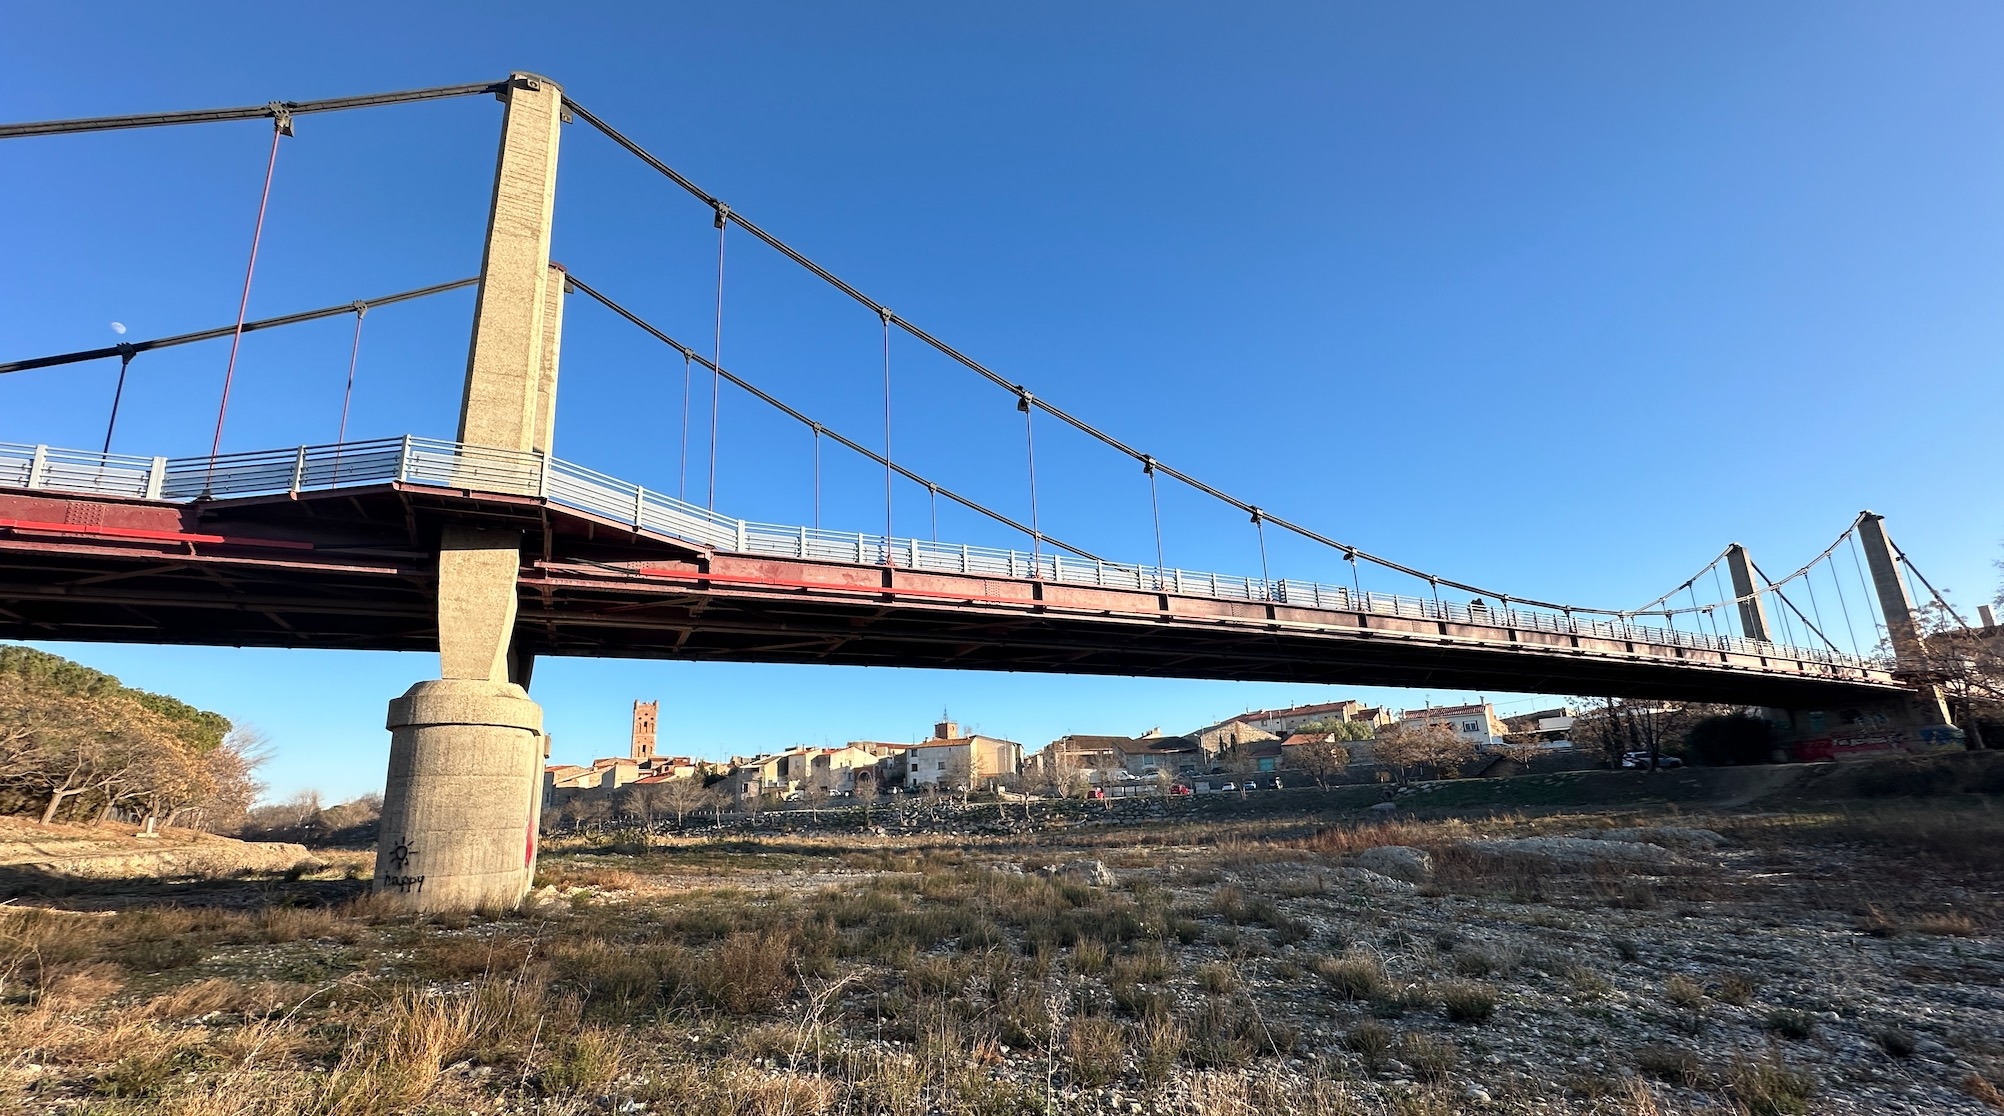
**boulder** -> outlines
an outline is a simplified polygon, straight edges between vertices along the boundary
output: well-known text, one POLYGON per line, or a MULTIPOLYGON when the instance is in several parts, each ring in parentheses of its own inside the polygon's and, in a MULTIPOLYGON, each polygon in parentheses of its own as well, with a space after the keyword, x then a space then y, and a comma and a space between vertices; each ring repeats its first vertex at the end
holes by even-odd
POLYGON ((1389 814, 1397 811, 1397 805, 1393 802, 1388 801, 1375 804, 1368 808, 1372 812, 1382 814, 1389 814))
POLYGON ((1541 861, 1554 868, 1580 870, 1602 865, 1621 867, 1643 871, 1674 868, 1687 863, 1675 853, 1658 845, 1641 842, 1595 840, 1576 837, 1531 837, 1521 838, 1471 840, 1463 843, 1468 849, 1491 856, 1526 858, 1541 861))
POLYGON ((1415 884, 1427 882, 1432 876, 1431 858, 1425 851, 1407 846, 1380 846, 1367 849, 1353 857, 1356 866, 1387 877, 1415 884))
POLYGON ((1607 841, 1637 842, 1684 849, 1713 849, 1728 843, 1723 836, 1710 829, 1664 826, 1622 828, 1584 832, 1580 836, 1607 841))
POLYGON ((1345 866, 1333 869, 1333 875, 1354 885, 1359 890, 1380 895, 1409 894, 1416 890, 1415 884, 1396 879, 1362 868, 1345 866))
POLYGON ((1117 876, 1100 860, 1078 860, 1065 863, 1057 867, 1054 872, 1056 876, 1102 887, 1109 887, 1117 885, 1117 876))

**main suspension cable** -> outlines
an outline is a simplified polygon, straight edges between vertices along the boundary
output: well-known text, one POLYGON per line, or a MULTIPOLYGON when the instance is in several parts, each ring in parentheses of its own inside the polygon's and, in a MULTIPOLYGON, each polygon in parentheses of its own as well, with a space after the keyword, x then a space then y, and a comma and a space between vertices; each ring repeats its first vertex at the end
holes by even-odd
MULTIPOLYGON (((716 375, 784 414, 876 464, 885 464, 885 459, 874 450, 825 426, 736 374, 719 367, 713 367, 699 354, 693 358, 716 375)), ((1051 536, 1038 534, 1033 528, 933 481, 902 465, 891 464, 897 474, 916 484, 931 486, 948 499, 1013 530, 1051 543, 1061 549, 1092 561, 1105 561, 1099 555, 1051 536)), ((667 345, 680 349, 685 347, 676 339, 571 273, 567 277, 573 287, 667 345)))
MULTIPOLYGON (((0 374, 4 374, 92 361, 200 342, 220 339, 267 329, 335 317, 354 312, 356 303, 352 301, 319 309, 246 322, 240 326, 227 326, 113 346, 9 362, 0 363, 0 374)), ((373 308, 421 298, 477 285, 480 279, 474 277, 361 300, 373 308)))
POLYGON ((292 116, 483 94, 502 94, 508 89, 508 80, 307 101, 272 102, 258 106, 0 124, 0 139, 178 125, 213 123, 273 117, 281 113, 292 116))
MULTIPOLYGON (((1777 583, 1768 581, 1768 589, 1811 631, 1821 639, 1834 653, 1843 654, 1822 630, 1815 624, 1782 592, 1777 583)), ((1749 564, 1753 570, 1763 581, 1767 581, 1765 573, 1755 564, 1750 561, 1749 564)), ((1792 633, 1789 641, 1794 642, 1792 633)))
MULTIPOLYGON (((884 306, 736 211, 723 206, 720 200, 569 97, 564 97, 564 107, 619 146, 705 204, 718 209, 727 220, 870 310, 882 313, 884 306)), ((1150 456, 1044 399, 1033 396, 1023 385, 1016 384, 904 318, 893 321, 910 336, 994 384, 1062 422, 1140 463, 1150 456)), ((1633 615, 1619 610, 1554 602, 1518 596, 1466 582, 1435 575, 1336 540, 1296 522, 1262 511, 1263 518, 1301 537, 1406 576, 1431 581, 1474 594, 1510 598, 1525 606, 1619 617, 1633 615)), ((1156 459, 1154 466, 1166 475, 1249 515, 1255 506, 1156 459)))
POLYGON ((1912 561, 1910 557, 1888 538, 1888 542, 1904 568, 1925 585, 1936 602, 1963 628, 1971 627, 1941 592, 1934 587, 1912 561))

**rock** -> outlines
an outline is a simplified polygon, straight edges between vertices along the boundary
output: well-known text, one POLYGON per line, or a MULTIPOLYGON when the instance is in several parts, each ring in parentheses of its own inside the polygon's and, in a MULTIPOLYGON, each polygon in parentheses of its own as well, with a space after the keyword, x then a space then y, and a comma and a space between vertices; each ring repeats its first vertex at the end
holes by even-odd
POLYGON ((1415 884, 1385 876, 1376 872, 1356 867, 1338 867, 1331 872, 1334 876, 1349 881, 1363 890, 1380 894, 1405 894, 1415 891, 1415 884))
POLYGON ((532 890, 524 899, 522 905, 522 909, 533 911, 560 901, 559 889, 554 885, 546 885, 541 888, 532 890))
POLYGON ((999 874, 1018 876, 1023 875, 1023 868, 1019 864, 1008 861, 1001 861, 989 865, 990 870, 999 874))
POLYGON ((1526 858, 1542 861, 1556 868, 1581 869, 1597 865, 1617 866, 1643 870, 1674 868, 1687 862, 1668 849, 1650 843, 1595 840, 1576 837, 1533 837, 1522 838, 1469 840, 1463 843, 1468 849, 1494 856, 1526 858))
POLYGON ((1583 833, 1579 836, 1608 841, 1635 842, 1687 849, 1713 849, 1728 843, 1723 836, 1710 829, 1680 827, 1656 826, 1621 828, 1583 833))
POLYGON ((1055 868, 1054 875, 1102 887, 1110 887, 1117 884, 1117 876, 1100 860, 1079 860, 1066 863, 1055 868))
POLYGON ((1383 876, 1411 883, 1424 883, 1432 878, 1431 857, 1422 850, 1405 846, 1380 846, 1364 850, 1353 858, 1356 866, 1383 876))
POLYGON ((1372 812, 1382 814, 1388 814, 1396 811, 1397 807, 1396 803, 1388 801, 1377 803, 1368 808, 1372 812))

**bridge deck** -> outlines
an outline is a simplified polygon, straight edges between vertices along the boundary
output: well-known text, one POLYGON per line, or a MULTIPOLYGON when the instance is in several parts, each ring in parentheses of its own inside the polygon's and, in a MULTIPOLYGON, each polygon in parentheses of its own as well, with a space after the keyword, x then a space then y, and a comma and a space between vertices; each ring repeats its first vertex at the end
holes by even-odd
POLYGON ((1813 708, 1884 700, 1907 692, 1885 665, 1805 650, 1509 609, 1474 610, 1296 582, 1273 582, 808 530, 734 521, 557 461, 405 439, 178 462, 0 446, 0 638, 435 651, 435 540, 448 521, 503 526, 525 531, 518 641, 537 654, 883 665, 1410 686, 1712 700, 1813 708))

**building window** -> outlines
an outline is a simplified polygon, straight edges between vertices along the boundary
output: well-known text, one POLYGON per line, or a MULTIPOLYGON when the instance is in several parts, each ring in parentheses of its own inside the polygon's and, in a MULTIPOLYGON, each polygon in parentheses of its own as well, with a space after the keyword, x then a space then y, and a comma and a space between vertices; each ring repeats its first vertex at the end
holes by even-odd
POLYGON ((1472 722, 1464 722, 1463 727, 1463 731, 1469 733, 1476 733, 1480 731, 1479 723, 1470 721, 1472 722))

